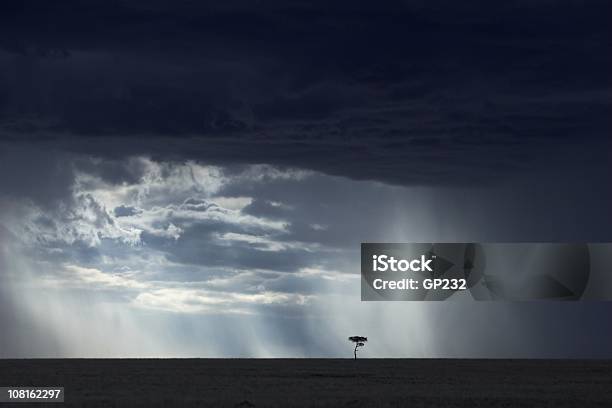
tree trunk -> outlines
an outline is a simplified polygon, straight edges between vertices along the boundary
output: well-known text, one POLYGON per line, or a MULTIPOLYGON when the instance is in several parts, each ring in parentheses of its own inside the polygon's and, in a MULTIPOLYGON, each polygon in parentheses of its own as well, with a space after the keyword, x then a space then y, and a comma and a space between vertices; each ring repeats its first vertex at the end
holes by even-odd
POLYGON ((354 351, 354 357, 355 361, 357 359, 356 354, 356 352, 358 347, 356 344, 354 351))

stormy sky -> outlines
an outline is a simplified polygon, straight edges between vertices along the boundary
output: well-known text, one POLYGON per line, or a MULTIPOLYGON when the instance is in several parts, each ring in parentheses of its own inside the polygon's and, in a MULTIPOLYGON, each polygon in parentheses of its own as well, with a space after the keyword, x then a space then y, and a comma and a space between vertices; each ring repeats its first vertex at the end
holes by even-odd
POLYGON ((296 1, 159 2, 131 1, 2 2, 0 10, 0 357, 351 357, 348 335, 367 335, 371 340, 361 354, 373 357, 612 357, 611 304, 604 302, 541 303, 359 302, 359 243, 363 242, 519 242, 612 242, 611 43, 610 2, 547 1, 469 2, 432 1, 315 3, 296 1))

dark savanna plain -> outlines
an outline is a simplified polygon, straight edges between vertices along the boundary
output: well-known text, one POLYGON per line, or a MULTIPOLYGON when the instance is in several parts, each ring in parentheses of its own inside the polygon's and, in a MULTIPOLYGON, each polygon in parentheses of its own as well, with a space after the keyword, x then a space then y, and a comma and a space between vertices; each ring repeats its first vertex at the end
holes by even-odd
POLYGON ((2 384, 37 385, 62 384, 65 388, 65 407, 156 407, 173 406, 196 407, 498 407, 608 407, 612 405, 612 361, 594 360, 489 360, 455 359, 266 359, 97 359, 62 360, 0 360, 0 380, 2 384))

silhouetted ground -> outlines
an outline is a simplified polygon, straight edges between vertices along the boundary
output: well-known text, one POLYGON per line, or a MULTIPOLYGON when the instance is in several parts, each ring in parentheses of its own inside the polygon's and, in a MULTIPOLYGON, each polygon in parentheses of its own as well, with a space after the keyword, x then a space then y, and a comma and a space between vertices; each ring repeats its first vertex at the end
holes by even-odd
MULTIPOLYGON (((65 386, 66 406, 103 407, 126 406, 156 407, 169 406, 284 407, 338 406, 355 407, 459 407, 612 407, 612 361, 503 360, 364 359, 355 361, 348 359, 197 359, 136 360, 132 359, 76 360, 0 360, 0 386, 65 386)), ((27 404, 14 404, 22 408, 27 404)))

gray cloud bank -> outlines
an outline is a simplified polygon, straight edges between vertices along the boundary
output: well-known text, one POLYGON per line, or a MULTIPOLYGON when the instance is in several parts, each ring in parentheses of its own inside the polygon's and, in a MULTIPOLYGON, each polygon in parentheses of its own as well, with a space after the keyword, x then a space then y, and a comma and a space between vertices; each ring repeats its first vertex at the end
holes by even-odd
MULTIPOLYGON (((61 5, 44 2, 3 2, 1 15, 0 66, 0 135, 4 138, 111 157, 141 155, 168 158, 187 158, 219 163, 264 163, 302 167, 330 174, 409 185, 496 183, 500 178, 537 171, 554 163, 554 158, 578 145, 590 145, 589 154, 610 146, 610 29, 606 17, 611 11, 607 1, 576 2, 518 1, 504 4, 406 1, 381 4, 343 2, 319 6, 289 1, 258 3, 234 1, 215 6, 189 2, 65 2, 61 5)), ((563 158, 575 167, 591 162, 589 157, 567 153, 563 158)))
POLYGON ((35 149, 9 148, 14 177, 33 181, 28 190, 17 186, 3 190, 0 215, 2 227, 1 291, 3 334, 0 338, 3 356, 217 356, 284 357, 289 356, 343 356, 346 333, 363 332, 372 337, 371 356, 510 357, 583 357, 608 356, 610 333, 601 322, 610 309, 608 303, 538 305, 534 304, 483 304, 360 303, 359 298, 359 243, 366 241, 427 241, 604 240, 610 227, 607 220, 586 214, 587 210, 601 214, 606 203, 597 200, 597 192, 583 190, 575 176, 558 174, 563 186, 571 185, 575 195, 557 197, 558 183, 536 188, 523 182, 495 187, 398 187, 375 182, 357 181, 306 170, 265 165, 217 166, 191 161, 179 162, 155 161, 145 157, 111 160, 64 152, 46 153, 46 160, 28 161, 39 154, 35 149), (34 174, 66 174, 66 177, 29 178, 28 171, 34 174), (585 215, 574 221, 576 206, 584 209, 585 215), (47 190, 35 191, 36 183, 48 184, 47 190), (552 198, 559 198, 558 206, 550 206, 552 198))

